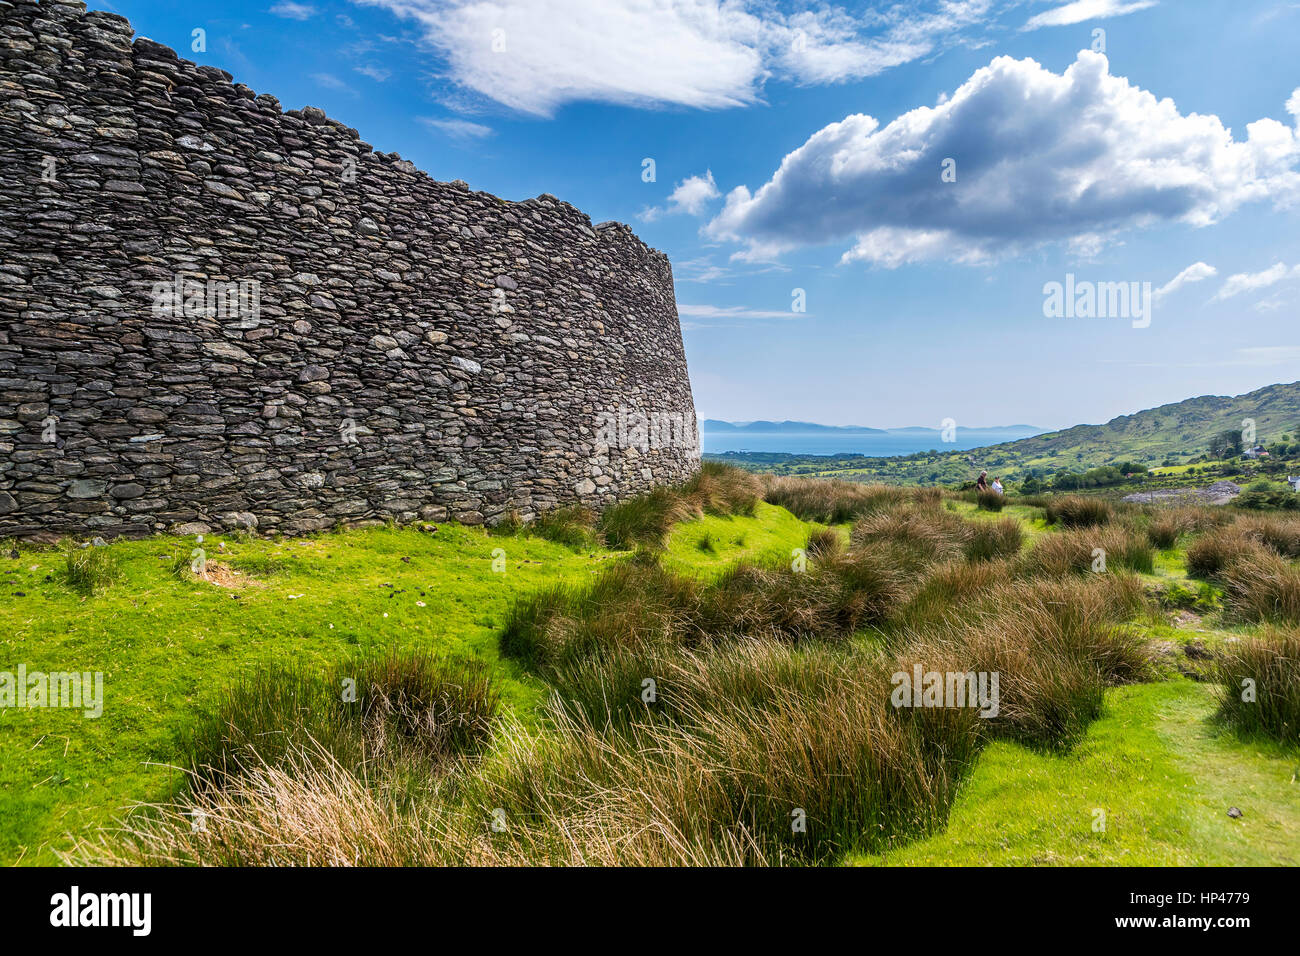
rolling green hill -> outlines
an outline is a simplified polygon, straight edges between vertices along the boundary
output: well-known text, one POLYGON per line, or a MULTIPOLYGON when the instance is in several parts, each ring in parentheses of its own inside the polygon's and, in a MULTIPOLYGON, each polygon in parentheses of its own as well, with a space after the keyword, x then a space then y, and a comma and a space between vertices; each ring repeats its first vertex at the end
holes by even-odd
POLYGON ((1154 466, 1170 461, 1181 464, 1207 455, 1212 437, 1227 430, 1241 432, 1244 420, 1253 419, 1258 443, 1269 445, 1287 438, 1295 443, 1300 432, 1300 382, 1271 385, 1240 396, 1201 396, 1119 417, 1101 425, 1085 425, 967 451, 936 451, 895 458, 871 458, 863 456, 802 456, 771 454, 729 454, 712 456, 735 464, 782 473, 837 474, 852 478, 907 483, 949 483, 973 479, 982 468, 1007 476, 1049 475, 1064 470, 1077 471, 1128 461, 1154 466))

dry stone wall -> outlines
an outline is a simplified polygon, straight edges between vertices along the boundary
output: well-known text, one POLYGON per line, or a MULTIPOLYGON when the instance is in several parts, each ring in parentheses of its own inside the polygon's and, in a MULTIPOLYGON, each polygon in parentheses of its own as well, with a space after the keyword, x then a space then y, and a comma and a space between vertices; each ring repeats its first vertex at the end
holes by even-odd
POLYGON ((453 518, 475 524, 579 501, 594 506, 690 475, 700 460, 695 417, 667 258, 615 222, 593 226, 586 214, 546 194, 518 204, 431 179, 395 154, 380 153, 316 108, 282 112, 279 102, 134 33, 126 19, 72 2, 0 2, 0 537, 70 533, 108 536, 238 526, 298 533, 346 522, 453 518))

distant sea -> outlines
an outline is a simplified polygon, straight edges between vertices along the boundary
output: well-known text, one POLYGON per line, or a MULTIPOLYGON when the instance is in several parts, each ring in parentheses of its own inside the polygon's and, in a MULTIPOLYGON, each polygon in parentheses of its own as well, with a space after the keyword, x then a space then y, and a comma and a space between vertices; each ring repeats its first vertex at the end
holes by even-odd
POLYGON ((939 429, 931 431, 903 430, 880 433, 846 434, 767 432, 711 432, 702 428, 700 437, 703 453, 742 452, 787 453, 797 455, 836 455, 851 454, 872 457, 902 456, 932 450, 944 451, 965 450, 1011 441, 1043 433, 1037 430, 1016 431, 1005 429, 992 430, 958 429, 956 442, 944 443, 939 429))

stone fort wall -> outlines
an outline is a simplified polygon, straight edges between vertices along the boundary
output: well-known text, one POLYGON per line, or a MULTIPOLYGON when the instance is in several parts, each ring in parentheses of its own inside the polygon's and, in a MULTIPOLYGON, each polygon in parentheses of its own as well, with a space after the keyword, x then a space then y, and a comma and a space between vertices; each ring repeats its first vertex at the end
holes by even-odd
POLYGON ((668 258, 616 223, 593 225, 584 213, 548 195, 517 203, 431 179, 395 154, 380 153, 316 108, 282 111, 279 102, 134 33, 126 19, 72 2, 0 2, 0 537, 61 534, 140 535, 199 524, 302 533, 345 522, 452 518, 475 524, 577 502, 595 506, 687 477, 698 465, 700 449, 668 258))

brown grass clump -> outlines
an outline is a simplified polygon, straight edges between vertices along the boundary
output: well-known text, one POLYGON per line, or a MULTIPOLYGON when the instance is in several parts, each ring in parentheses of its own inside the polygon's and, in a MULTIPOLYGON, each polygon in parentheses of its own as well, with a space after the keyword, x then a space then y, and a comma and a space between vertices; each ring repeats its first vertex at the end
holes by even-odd
POLYGON ((845 548, 843 537, 835 528, 823 528, 810 533, 805 546, 806 555, 815 560, 836 555, 842 552, 845 548))
POLYGON ((970 561, 988 561, 1017 555, 1020 551, 1023 543, 1023 534, 1020 522, 1014 518, 1006 518, 996 521, 971 522, 970 535, 965 544, 965 554, 970 561))
POLYGON ((1146 534, 1117 523, 1103 527, 1082 527, 1039 537, 1022 559, 1021 566, 1026 574, 1053 577, 1093 571, 1124 569, 1150 574, 1154 569, 1154 553, 1146 534))
POLYGON ((1067 528, 1093 527, 1106 523, 1113 517, 1114 509, 1107 501, 1099 498, 1079 496, 1064 496, 1051 498, 1045 506, 1045 520, 1050 525, 1058 523, 1067 528))
POLYGON ((955 515, 942 510, 909 507, 867 515, 854 524, 851 535, 852 548, 856 550, 890 550, 908 570, 915 571, 928 564, 949 560, 962 555, 972 535, 971 526, 955 515))
POLYGON ((1224 604, 1229 613, 1246 622, 1300 623, 1300 567, 1270 551, 1262 549, 1252 552, 1243 553, 1230 561, 1219 576, 1224 589, 1224 604))
POLYGON ((905 488, 880 484, 864 484, 846 481, 771 475, 765 477, 765 498, 769 503, 783 507, 803 520, 829 524, 844 523, 860 516, 913 504, 923 507, 937 507, 942 497, 938 488, 905 488))
POLYGON ((1220 714, 1242 732, 1262 734, 1290 744, 1300 743, 1300 630, 1268 629, 1261 636, 1244 638, 1226 646, 1214 663, 1214 677, 1219 684, 1220 714))

